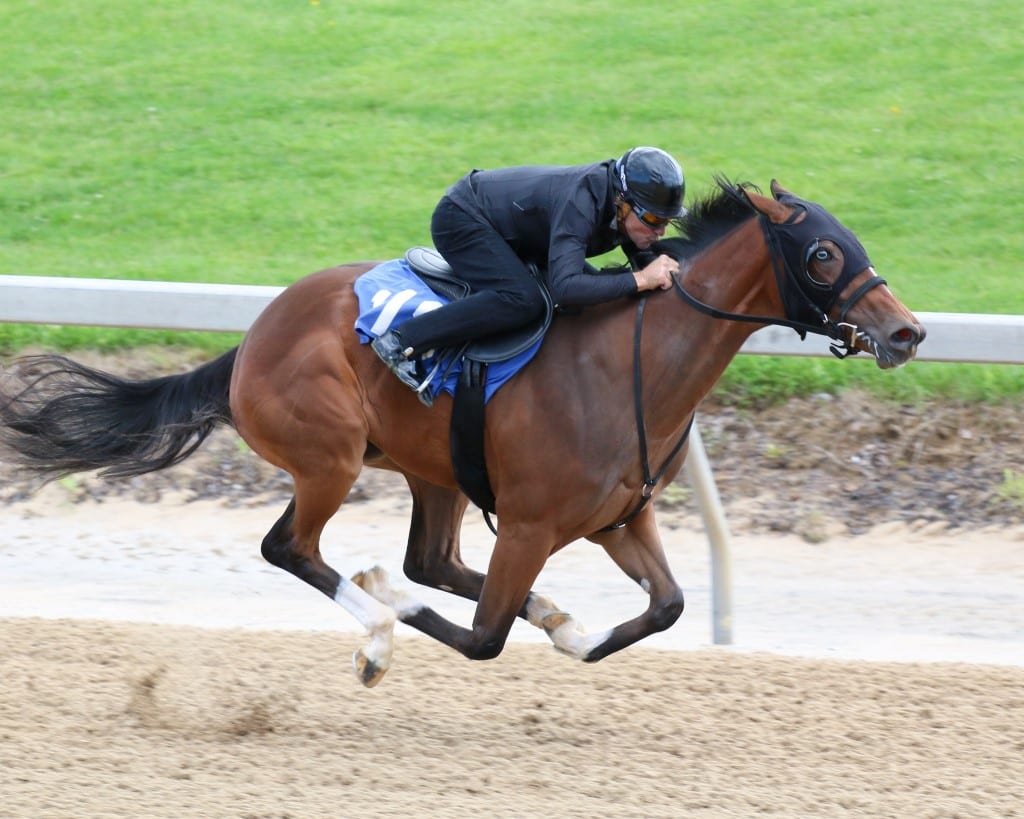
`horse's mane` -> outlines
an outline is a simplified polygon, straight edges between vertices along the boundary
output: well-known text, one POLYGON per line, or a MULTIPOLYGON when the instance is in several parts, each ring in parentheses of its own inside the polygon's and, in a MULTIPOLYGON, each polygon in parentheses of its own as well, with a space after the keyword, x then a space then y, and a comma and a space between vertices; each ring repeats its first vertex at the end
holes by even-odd
POLYGON ((716 188, 696 201, 682 218, 672 222, 681 235, 660 240, 650 249, 655 252, 664 252, 678 259, 690 258, 706 248, 755 214, 754 210, 744 192, 749 189, 760 190, 750 182, 734 184, 723 176, 715 175, 716 188))

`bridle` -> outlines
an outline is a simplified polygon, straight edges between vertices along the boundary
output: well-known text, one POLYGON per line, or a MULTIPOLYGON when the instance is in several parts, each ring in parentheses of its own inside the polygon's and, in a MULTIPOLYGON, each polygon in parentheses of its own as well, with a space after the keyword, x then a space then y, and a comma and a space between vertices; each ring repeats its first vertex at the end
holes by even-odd
POLYGON ((757 212, 772 263, 778 289, 783 303, 785 318, 740 314, 718 309, 701 301, 686 291, 677 277, 672 277, 675 290, 693 308, 714 318, 743 322, 784 326, 795 330, 802 339, 809 333, 827 336, 833 340, 829 350, 838 358, 842 359, 861 351, 855 346, 858 339, 871 343, 871 338, 845 319, 853 306, 873 288, 887 283, 875 273, 839 304, 838 322, 829 316, 849 282, 864 269, 872 268, 866 252, 855 236, 819 205, 787 195, 779 200, 797 208, 782 224, 775 224, 763 213, 757 212), (809 264, 824 240, 831 241, 844 251, 844 268, 835 283, 819 282, 810 272, 809 264), (796 221, 802 214, 807 214, 801 222, 796 221))
MULTIPOLYGON (((673 287, 691 307, 713 318, 766 325, 776 325, 793 328, 803 340, 808 332, 833 338, 830 350, 838 358, 843 359, 861 351, 854 346, 859 338, 873 346, 873 340, 846 319, 850 309, 873 288, 887 283, 875 273, 839 304, 838 322, 829 316, 847 285, 863 270, 872 267, 865 250, 855 236, 822 207, 786 193, 779 201, 797 208, 782 224, 773 223, 764 213, 756 210, 768 248, 778 289, 783 303, 785 318, 740 314, 718 309, 698 300, 684 289, 677 276, 673 276, 673 287), (822 282, 814 278, 809 267, 812 257, 819 249, 823 240, 831 241, 844 252, 844 268, 834 283, 822 282), (807 215, 802 221, 797 221, 802 213, 807 215)), ((601 529, 607 531, 622 528, 640 514, 652 497, 654 488, 688 439, 696 414, 691 415, 683 434, 657 472, 652 475, 649 463, 643 407, 640 356, 642 322, 648 294, 644 293, 638 301, 634 340, 634 401, 643 483, 638 504, 622 520, 601 529)))

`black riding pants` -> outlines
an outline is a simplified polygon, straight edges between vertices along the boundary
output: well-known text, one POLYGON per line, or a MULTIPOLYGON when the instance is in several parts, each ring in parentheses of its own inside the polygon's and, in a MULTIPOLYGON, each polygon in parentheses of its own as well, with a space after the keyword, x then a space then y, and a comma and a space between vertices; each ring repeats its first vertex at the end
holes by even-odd
POLYGON ((431 229, 434 245, 460 278, 471 286, 471 295, 406 321, 398 329, 403 345, 412 347, 417 355, 432 349, 451 346, 522 326, 543 314, 546 302, 527 267, 497 231, 485 222, 470 215, 445 196, 441 199, 433 214, 431 229))

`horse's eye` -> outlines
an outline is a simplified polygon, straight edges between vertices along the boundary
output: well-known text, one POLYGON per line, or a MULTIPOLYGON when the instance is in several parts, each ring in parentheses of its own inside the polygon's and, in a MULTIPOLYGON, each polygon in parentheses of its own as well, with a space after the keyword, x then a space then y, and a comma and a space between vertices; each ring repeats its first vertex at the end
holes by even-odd
POLYGON ((817 261, 821 262, 825 262, 831 259, 832 255, 830 251, 824 248, 820 248, 815 251, 814 256, 817 261))

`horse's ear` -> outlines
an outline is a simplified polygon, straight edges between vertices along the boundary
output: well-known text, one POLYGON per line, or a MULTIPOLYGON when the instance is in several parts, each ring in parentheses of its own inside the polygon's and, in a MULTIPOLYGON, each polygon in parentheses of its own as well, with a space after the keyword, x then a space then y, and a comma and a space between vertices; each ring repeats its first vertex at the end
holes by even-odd
POLYGON ((772 179, 770 185, 770 189, 773 196, 777 201, 782 201, 784 197, 794 197, 794 195, 780 185, 776 179, 772 179))
POLYGON ((746 185, 741 183, 735 186, 736 193, 752 208, 757 209, 750 196, 746 185))

